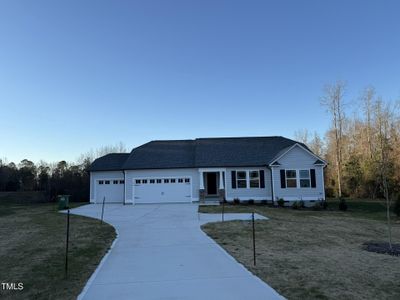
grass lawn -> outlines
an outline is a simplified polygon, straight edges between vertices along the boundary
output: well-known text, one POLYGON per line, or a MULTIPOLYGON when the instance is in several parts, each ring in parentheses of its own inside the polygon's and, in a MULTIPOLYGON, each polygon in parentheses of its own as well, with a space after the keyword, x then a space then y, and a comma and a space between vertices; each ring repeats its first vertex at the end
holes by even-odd
POLYGON ((10 204, 0 203, 0 282, 17 283, 22 282, 24 287, 23 291, 5 291, 0 289, 0 299, 75 299, 78 295, 115 238, 115 231, 113 227, 107 224, 100 225, 99 220, 78 216, 71 215, 70 222, 69 267, 68 279, 64 279, 66 215, 57 212, 57 204, 10 204))
MULTIPOLYGON (((210 223, 203 226, 203 230, 217 242, 242 264, 288 299, 400 299, 400 257, 373 253, 362 250, 362 243, 373 240, 386 241, 387 233, 385 223, 385 207, 378 201, 348 201, 349 211, 341 212, 336 210, 338 202, 330 201, 330 211, 295 210, 288 208, 272 208, 265 206, 225 205, 225 212, 256 212, 271 218, 268 220, 256 221, 257 266, 253 266, 251 231, 250 223, 246 221, 233 221, 221 223, 210 223)), ((400 244, 400 220, 393 216, 393 241, 400 244)), ((221 206, 205 206, 198 208, 202 212, 221 212, 221 206)))

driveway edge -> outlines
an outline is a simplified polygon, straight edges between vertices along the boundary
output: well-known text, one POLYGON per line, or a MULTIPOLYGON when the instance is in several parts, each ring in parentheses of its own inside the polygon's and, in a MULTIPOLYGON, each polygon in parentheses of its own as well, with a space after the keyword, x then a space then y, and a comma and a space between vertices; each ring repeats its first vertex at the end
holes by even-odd
POLYGON ((117 229, 112 225, 108 223, 106 223, 113 227, 116 233, 116 237, 110 247, 106 253, 103 257, 93 273, 92 274, 86 283, 83 289, 79 295, 78 294, 77 300, 82 300, 86 294, 88 290, 91 286, 101 268, 106 261, 108 257, 115 245, 119 238, 119 233, 117 229))

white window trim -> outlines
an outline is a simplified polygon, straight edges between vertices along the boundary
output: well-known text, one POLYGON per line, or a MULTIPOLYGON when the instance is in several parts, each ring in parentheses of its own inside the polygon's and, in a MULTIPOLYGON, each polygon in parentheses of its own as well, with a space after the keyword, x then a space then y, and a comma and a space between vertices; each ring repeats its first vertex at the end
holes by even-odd
POLYGON ((239 189, 248 189, 249 183, 249 177, 248 170, 235 170, 236 174, 236 188, 239 189), (246 187, 239 187, 238 181, 240 180, 241 181, 245 180, 246 182, 246 187), (239 179, 238 176, 238 172, 244 172, 246 177, 244 178, 246 179, 239 179))
POLYGON ((295 189, 299 187, 298 174, 298 170, 296 169, 285 169, 285 180, 286 188, 293 189, 295 189), (296 186, 294 187, 289 187, 288 184, 288 180, 292 180, 295 179, 296 181, 296 186), (287 173, 287 171, 294 171, 296 175, 296 177, 294 178, 292 177, 288 178, 287 173))
POLYGON ((247 169, 245 170, 234 170, 236 175, 236 189, 242 189, 240 190, 247 189, 252 189, 250 190, 259 189, 264 189, 262 188, 261 188, 261 184, 260 169, 247 169), (250 172, 257 172, 258 174, 258 187, 250 187, 250 172), (246 176, 246 187, 244 188, 239 187, 238 182, 238 180, 245 180, 243 179, 238 179, 238 175, 236 174, 239 172, 245 172, 246 176))
MULTIPOLYGON (((259 189, 262 187, 260 187, 261 185, 260 170, 248 170, 249 179, 248 184, 248 188, 251 189, 259 189), (258 179, 258 187, 251 187, 250 183, 251 179, 250 176, 250 172, 257 172, 258 174, 257 178, 255 179, 258 179)), ((254 178, 253 180, 255 180, 254 178)))
MULTIPOLYGON (((311 189, 311 168, 292 168, 288 169, 284 169, 285 173, 285 178, 286 188, 293 189, 297 188, 298 189, 311 189), (293 169, 296 173, 296 187, 288 187, 287 183, 287 179, 288 179, 286 175, 286 171, 292 171, 293 169), (309 175, 308 179, 310 184, 309 183, 309 187, 301 187, 300 184, 300 171, 304 171, 302 170, 307 170, 309 175)), ((289 179, 294 179, 292 178, 291 178, 289 179)), ((305 179, 304 177, 303 179, 305 179)))
POLYGON ((299 180, 298 178, 299 188, 304 189, 310 189, 311 187, 311 173, 310 169, 298 169, 297 172, 298 170, 299 180), (300 182, 301 179, 305 180, 306 179, 309 181, 309 186, 307 187, 301 187, 300 182), (308 178, 304 178, 300 178, 300 171, 308 171, 308 178))

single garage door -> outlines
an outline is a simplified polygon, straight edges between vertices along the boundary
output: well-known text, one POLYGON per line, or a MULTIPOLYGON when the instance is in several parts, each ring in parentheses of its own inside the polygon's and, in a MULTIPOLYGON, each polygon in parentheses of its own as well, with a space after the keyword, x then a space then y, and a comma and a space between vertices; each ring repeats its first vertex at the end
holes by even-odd
POLYGON ((135 203, 162 203, 185 202, 191 202, 191 178, 187 177, 179 177, 175 178, 174 177, 170 178, 146 178, 134 179, 133 192, 135 203))
POLYGON ((114 179, 110 179, 112 180, 97 180, 96 182, 95 191, 95 195, 96 203, 102 203, 103 201, 104 196, 105 198, 105 202, 108 203, 121 203, 123 202, 124 184, 124 180, 120 179, 116 180, 114 179))

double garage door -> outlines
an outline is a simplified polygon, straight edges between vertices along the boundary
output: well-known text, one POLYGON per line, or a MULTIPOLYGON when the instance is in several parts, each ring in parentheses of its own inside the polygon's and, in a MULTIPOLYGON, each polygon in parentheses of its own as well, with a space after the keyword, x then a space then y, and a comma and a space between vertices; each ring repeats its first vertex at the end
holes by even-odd
POLYGON ((191 178, 187 177, 173 177, 169 178, 138 178, 133 180, 133 195, 135 203, 163 203, 186 202, 191 202, 191 178))

